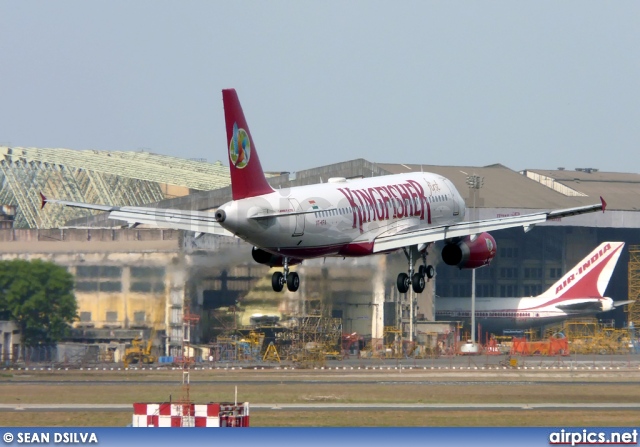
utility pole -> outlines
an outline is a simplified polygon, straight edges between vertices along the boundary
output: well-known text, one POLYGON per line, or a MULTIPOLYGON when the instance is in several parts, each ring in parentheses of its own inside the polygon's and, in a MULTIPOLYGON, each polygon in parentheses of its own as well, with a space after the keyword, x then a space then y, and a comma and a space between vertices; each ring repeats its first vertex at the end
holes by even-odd
MULTIPOLYGON (((476 197, 478 190, 484 185, 484 177, 475 174, 467 176, 466 181, 469 188, 473 190, 473 220, 479 220, 476 211, 476 197)), ((476 279, 476 269, 472 269, 471 299, 471 342, 475 347, 476 341, 475 312, 476 279)))

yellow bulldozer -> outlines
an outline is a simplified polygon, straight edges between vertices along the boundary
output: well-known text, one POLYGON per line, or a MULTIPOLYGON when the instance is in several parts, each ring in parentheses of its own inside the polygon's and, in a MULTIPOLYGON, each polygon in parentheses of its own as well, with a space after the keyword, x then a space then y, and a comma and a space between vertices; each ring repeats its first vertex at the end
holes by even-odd
POLYGON ((135 337, 131 342, 131 347, 126 348, 123 359, 124 367, 128 368, 130 364, 151 364, 156 362, 157 358, 151 352, 153 345, 153 340, 156 332, 154 327, 151 333, 149 339, 146 343, 139 337, 135 337))

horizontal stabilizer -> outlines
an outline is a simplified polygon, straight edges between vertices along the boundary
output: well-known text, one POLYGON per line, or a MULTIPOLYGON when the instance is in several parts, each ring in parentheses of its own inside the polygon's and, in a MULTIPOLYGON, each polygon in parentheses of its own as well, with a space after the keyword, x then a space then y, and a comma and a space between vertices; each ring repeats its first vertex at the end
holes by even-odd
POLYGON ((566 304, 560 304, 556 305, 557 308, 566 311, 570 312, 585 311, 593 311, 598 312, 603 311, 603 306, 601 302, 592 301, 590 302, 586 302, 566 304))
POLYGON ((173 209, 128 206, 122 207, 86 203, 47 198, 41 194, 43 206, 48 203, 57 204, 77 208, 88 209, 98 211, 109 212, 109 219, 126 221, 131 229, 140 224, 161 228, 165 228, 226 236, 235 236, 216 221, 215 214, 210 212, 173 209))
POLYGON ((613 303, 613 307, 615 308, 621 306, 634 303, 636 301, 634 300, 627 300, 625 301, 618 301, 613 303))

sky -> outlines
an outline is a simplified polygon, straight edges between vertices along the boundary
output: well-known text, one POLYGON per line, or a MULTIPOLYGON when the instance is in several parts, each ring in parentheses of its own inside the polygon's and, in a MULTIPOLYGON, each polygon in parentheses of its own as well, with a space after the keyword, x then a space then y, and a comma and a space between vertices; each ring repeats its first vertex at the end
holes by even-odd
POLYGON ((381 1, 377 0, 271 1, 165 1, 159 0, 59 1, 0 0, 0 145, 138 151, 228 163, 221 89, 236 88, 264 169, 291 172, 359 158, 379 163, 411 163, 431 165, 482 166, 499 163, 515 170, 589 167, 612 172, 638 172, 640 125, 640 2, 634 1, 381 1))

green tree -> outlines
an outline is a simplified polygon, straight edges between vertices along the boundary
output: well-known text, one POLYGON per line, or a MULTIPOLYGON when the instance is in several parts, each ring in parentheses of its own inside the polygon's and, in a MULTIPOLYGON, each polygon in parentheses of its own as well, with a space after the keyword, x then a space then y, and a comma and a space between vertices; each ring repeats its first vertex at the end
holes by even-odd
POLYGON ((21 330, 22 342, 24 346, 51 345, 62 339, 68 332, 70 323, 77 319, 77 302, 73 293, 74 283, 73 277, 65 268, 51 262, 46 262, 39 260, 28 261, 17 259, 9 261, 0 261, 0 314, 17 323, 21 330))

